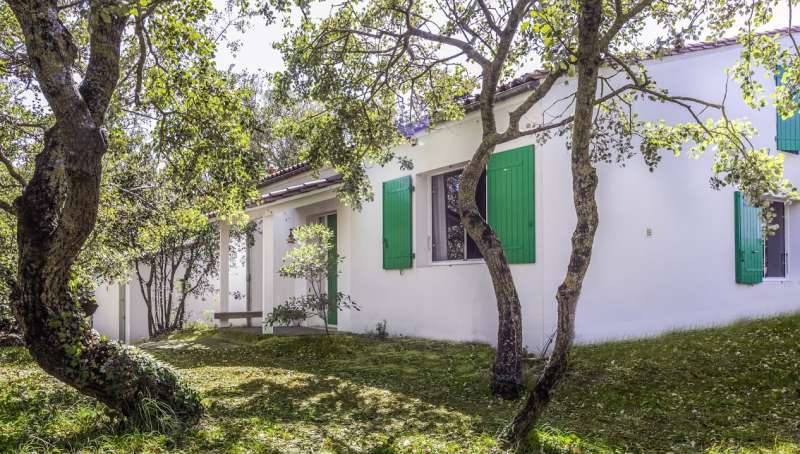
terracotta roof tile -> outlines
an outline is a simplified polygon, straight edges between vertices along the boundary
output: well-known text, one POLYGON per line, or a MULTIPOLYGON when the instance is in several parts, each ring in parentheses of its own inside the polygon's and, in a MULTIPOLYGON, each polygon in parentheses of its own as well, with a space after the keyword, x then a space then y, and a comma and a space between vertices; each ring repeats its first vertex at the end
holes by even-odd
POLYGON ((258 198, 253 199, 246 202, 245 206, 249 208, 274 202, 281 199, 335 185, 342 181, 342 177, 337 174, 325 178, 294 185, 267 193, 258 198))
POLYGON ((274 183, 311 170, 309 163, 304 161, 275 171, 267 175, 263 180, 258 183, 257 187, 261 188, 274 183))

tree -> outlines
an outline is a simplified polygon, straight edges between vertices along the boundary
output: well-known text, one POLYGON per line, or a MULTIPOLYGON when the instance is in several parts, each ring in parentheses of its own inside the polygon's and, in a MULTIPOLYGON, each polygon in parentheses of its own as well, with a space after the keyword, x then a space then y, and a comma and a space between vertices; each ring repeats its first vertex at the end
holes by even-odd
POLYGON ((271 325, 289 323, 314 317, 318 318, 323 322, 325 333, 329 335, 328 324, 328 316, 331 310, 353 309, 360 310, 359 306, 347 295, 337 291, 336 295, 328 294, 327 281, 330 274, 338 274, 338 265, 344 259, 335 252, 334 232, 323 224, 309 224, 292 229, 298 245, 287 251, 284 257, 284 263, 278 272, 282 277, 305 280, 308 286, 308 292, 303 296, 291 298, 274 309, 265 319, 264 323, 271 325))
POLYGON ((257 106, 256 122, 253 128, 251 143, 258 153, 263 155, 271 171, 274 171, 292 166, 299 162, 299 147, 297 141, 282 134, 280 125, 290 119, 299 119, 307 108, 301 99, 291 103, 278 102, 276 92, 268 88, 268 82, 257 82, 253 84, 261 89, 257 90, 255 102, 257 106))
POLYGON ((782 177, 782 156, 770 156, 767 149, 754 149, 747 138, 755 132, 746 122, 728 118, 723 100, 712 101, 671 94, 657 86, 643 64, 645 59, 659 56, 688 40, 719 37, 737 17, 745 17, 754 8, 750 2, 711 2, 643 0, 599 0, 490 2, 483 0, 465 3, 446 0, 374 0, 367 2, 345 2, 320 21, 309 19, 280 45, 288 68, 275 79, 281 88, 312 101, 318 109, 288 130, 307 141, 302 153, 316 166, 330 165, 344 175, 344 190, 351 199, 369 198, 364 162, 383 164, 394 158, 392 148, 402 139, 394 128, 400 98, 426 113, 432 126, 462 116, 465 102, 479 111, 483 138, 463 172, 459 192, 459 210, 463 225, 482 253, 493 282, 499 315, 498 346, 492 374, 492 391, 507 398, 521 393, 521 312, 519 298, 500 241, 479 211, 474 197, 478 180, 496 146, 528 136, 544 142, 553 134, 568 134, 576 221, 568 268, 556 293, 557 325, 553 351, 520 412, 501 438, 506 446, 523 449, 528 435, 566 371, 574 336, 575 312, 592 253, 592 245, 599 220, 595 196, 598 180, 595 164, 602 161, 627 160, 638 150, 649 167, 657 166, 662 150, 680 153, 688 143, 693 154, 716 150, 713 186, 737 185, 753 204, 764 194, 794 193, 794 187, 782 177), (533 56, 544 66, 540 81, 513 107, 501 129, 496 117, 496 94, 500 85, 533 56), (521 120, 535 106, 540 105, 556 84, 574 85, 564 113, 529 125, 521 120), (640 120, 630 107, 639 102, 663 102, 682 108, 691 120, 671 125, 640 120), (472 87, 480 87, 477 97, 467 97, 472 87), (645 25, 655 36, 644 34, 645 25))
POLYGON ((218 232, 209 225, 198 231, 183 229, 179 230, 172 236, 163 240, 158 250, 152 255, 138 258, 134 265, 139 285, 148 312, 148 332, 150 337, 162 335, 182 329, 187 316, 186 309, 187 298, 193 295, 201 295, 212 287, 210 279, 215 276, 215 270, 218 259, 218 232))
MULTIPOLYGON (((217 189, 216 210, 226 214, 251 194, 257 172, 249 179, 248 135, 242 135, 220 148, 208 137, 230 138, 226 132, 237 128, 222 120, 242 102, 236 97, 209 96, 227 91, 230 87, 214 66, 214 41, 219 35, 215 16, 206 0, 136 2, 97 0, 64 3, 53 0, 14 0, 0 5, 0 24, 3 28, 1 99, 6 103, 2 121, 19 126, 14 147, 0 149, 3 167, 2 181, 14 180, 14 188, 0 190, 0 205, 4 218, 16 220, 16 264, 11 287, 11 306, 31 355, 46 372, 126 416, 133 425, 147 425, 140 407, 142 400, 157 401, 184 423, 195 423, 203 412, 199 397, 171 369, 136 350, 104 339, 91 329, 80 303, 86 288, 86 273, 96 265, 125 254, 92 254, 103 249, 102 230, 94 232, 101 200, 110 192, 104 191, 103 162, 108 150, 124 151, 130 146, 128 133, 162 138, 160 145, 191 139, 182 149, 158 148, 153 155, 170 162, 169 172, 199 175, 195 181, 211 182, 217 189), (189 120, 171 124, 153 117, 152 113, 189 120)), ((101 218, 113 214, 114 206, 104 204, 101 218)), ((119 190, 135 194, 137 188, 125 187, 119 190)))

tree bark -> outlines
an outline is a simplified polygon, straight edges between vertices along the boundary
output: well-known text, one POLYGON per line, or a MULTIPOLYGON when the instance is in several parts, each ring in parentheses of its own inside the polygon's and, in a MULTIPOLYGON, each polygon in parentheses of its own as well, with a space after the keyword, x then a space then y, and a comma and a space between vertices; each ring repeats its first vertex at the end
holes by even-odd
POLYGON ((478 183, 498 142, 498 137, 495 113, 495 98, 497 86, 517 30, 523 18, 527 16, 531 2, 520 1, 510 10, 492 61, 483 60, 481 93, 479 98, 482 130, 482 142, 463 171, 458 192, 459 215, 467 233, 475 242, 483 257, 492 280, 498 311, 498 338, 490 385, 492 393, 506 399, 517 399, 523 391, 522 374, 522 329, 521 306, 508 262, 499 240, 488 222, 481 216, 475 198, 478 183))
POLYGON ((20 197, 15 202, 19 251, 17 282, 11 307, 23 331, 25 342, 33 357, 44 370, 83 393, 94 397, 126 416, 134 424, 146 424, 149 417, 140 404, 144 398, 157 400, 169 406, 177 417, 186 422, 195 422, 203 412, 197 394, 185 386, 173 372, 140 352, 101 338, 90 326, 81 309, 77 296, 70 291, 71 267, 95 224, 100 192, 101 160, 108 147, 103 126, 105 113, 119 77, 120 42, 127 20, 126 12, 115 1, 92 0, 89 18, 90 55, 85 77, 79 87, 74 82, 73 71, 77 50, 68 31, 60 21, 55 2, 39 0, 16 0, 9 3, 25 35, 27 54, 43 93, 56 118, 55 125, 46 132, 44 148, 36 158, 34 174, 20 197))
POLYGON ((593 107, 595 102, 599 68, 601 64, 600 27, 603 19, 602 0, 581 0, 578 37, 577 76, 578 81, 575 102, 575 110, 572 137, 571 166, 573 181, 573 200, 577 217, 577 222, 572 238, 572 248, 566 276, 557 291, 557 326, 554 348, 543 371, 533 389, 529 391, 526 401, 502 436, 505 447, 515 449, 519 452, 529 452, 529 434, 551 400, 554 391, 564 376, 568 366, 568 357, 574 341, 576 307, 590 262, 594 238, 599 220, 595 195, 598 179, 589 151, 593 122, 593 107))
POLYGON ((459 200, 462 222, 467 232, 479 247, 491 277, 495 294, 498 312, 498 332, 496 353, 493 365, 490 387, 493 394, 508 399, 516 399, 523 391, 522 374, 522 329, 521 306, 508 262, 499 239, 479 211, 475 198, 477 184, 495 147, 492 134, 483 142, 471 161, 464 170, 459 189, 459 200))

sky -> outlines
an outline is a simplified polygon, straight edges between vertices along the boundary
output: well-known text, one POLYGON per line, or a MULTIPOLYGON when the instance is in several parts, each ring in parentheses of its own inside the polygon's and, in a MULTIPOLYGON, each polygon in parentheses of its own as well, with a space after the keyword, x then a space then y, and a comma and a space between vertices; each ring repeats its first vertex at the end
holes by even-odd
MULTIPOLYGON (((250 73, 276 72, 284 68, 280 53, 273 48, 273 43, 278 42, 287 30, 282 25, 280 19, 276 24, 266 25, 263 19, 256 18, 249 25, 248 29, 243 33, 237 31, 230 33, 230 37, 240 41, 241 46, 235 53, 226 47, 218 49, 217 61, 219 69, 227 69, 232 65, 236 71, 245 70, 250 73)), ((769 30, 788 26, 789 17, 787 5, 782 5, 775 10, 774 20, 763 29, 769 30)), ((318 4, 316 8, 312 8, 312 17, 319 17, 325 13, 325 7, 318 4)), ((794 25, 800 24, 800 5, 793 7, 794 25)), ((224 10, 227 0, 212 0, 218 10, 224 10)), ((535 62, 532 67, 524 69, 529 71, 536 69, 535 62)))

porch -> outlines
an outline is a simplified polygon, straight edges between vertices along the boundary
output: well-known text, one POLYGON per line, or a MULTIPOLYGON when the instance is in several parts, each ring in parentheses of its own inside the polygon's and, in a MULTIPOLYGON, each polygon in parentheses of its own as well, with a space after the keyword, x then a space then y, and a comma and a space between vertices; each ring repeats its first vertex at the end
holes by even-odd
MULTIPOLYGON (((336 247, 339 252, 347 251, 349 244, 345 235, 339 234, 348 226, 350 210, 339 203, 335 192, 342 178, 334 174, 323 178, 272 190, 276 185, 267 186, 261 197, 248 203, 245 212, 254 226, 254 231, 248 240, 232 237, 230 225, 226 220, 220 220, 219 308, 213 314, 215 325, 222 328, 239 328, 259 331, 264 334, 287 335, 319 334, 322 327, 322 320, 310 320, 302 326, 283 327, 263 325, 263 319, 276 306, 295 296, 301 296, 307 292, 307 284, 304 280, 283 278, 279 274, 284 255, 294 244, 292 230, 300 225, 322 222, 336 230, 336 247)), ((341 327, 338 312, 331 315, 328 320, 329 326, 334 330, 341 327)), ((339 268, 334 290, 345 271, 343 263, 339 268)), ((339 285, 339 291, 345 290, 339 285)))

